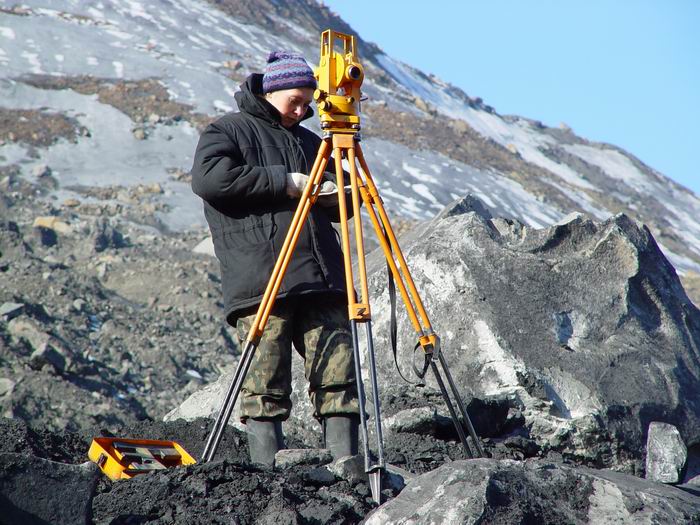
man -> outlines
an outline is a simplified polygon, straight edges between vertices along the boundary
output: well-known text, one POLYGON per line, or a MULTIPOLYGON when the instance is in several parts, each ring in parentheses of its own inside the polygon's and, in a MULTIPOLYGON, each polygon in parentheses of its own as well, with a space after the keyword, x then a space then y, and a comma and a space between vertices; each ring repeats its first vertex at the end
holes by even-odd
MULTIPOLYGON (((216 255, 220 262, 226 319, 237 331, 240 341, 245 340, 286 235, 322 140, 299 123, 314 114, 310 107, 316 82, 312 71, 301 55, 288 52, 274 52, 269 55, 265 74, 251 74, 235 96, 239 111, 225 115, 205 129, 198 143, 192 171, 192 188, 204 201, 204 212, 212 234, 216 255)), ((323 425, 325 445, 337 457, 357 453, 357 433, 359 414, 341 248, 330 220, 338 221, 337 192, 334 184, 328 179, 302 230, 273 309, 241 391, 241 415, 246 424, 252 461, 270 466, 278 449, 284 446, 281 423, 289 417, 291 406, 291 345, 305 358, 305 372, 315 416, 323 425)), ((335 170, 331 159, 328 169, 335 170)))

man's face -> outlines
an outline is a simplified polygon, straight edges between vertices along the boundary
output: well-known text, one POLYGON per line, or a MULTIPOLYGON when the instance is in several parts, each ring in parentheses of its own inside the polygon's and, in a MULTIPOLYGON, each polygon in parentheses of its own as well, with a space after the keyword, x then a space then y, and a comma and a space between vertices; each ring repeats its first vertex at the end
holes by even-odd
POLYGON ((304 116, 313 99, 313 88, 297 88, 275 91, 265 95, 266 100, 276 108, 281 113, 281 122, 284 127, 288 128, 299 122, 304 116))

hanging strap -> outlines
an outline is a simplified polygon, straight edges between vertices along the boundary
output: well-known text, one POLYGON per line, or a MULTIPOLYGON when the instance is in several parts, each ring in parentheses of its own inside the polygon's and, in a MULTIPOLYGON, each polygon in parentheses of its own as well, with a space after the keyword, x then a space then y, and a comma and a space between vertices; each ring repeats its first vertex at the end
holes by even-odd
MULTIPOLYGON (((421 346, 419 341, 413 349, 412 364, 414 372, 420 381, 414 383, 408 380, 402 373, 398 363, 397 352, 397 327, 396 304, 396 288, 390 266, 387 259, 388 288, 390 303, 390 340, 396 368, 401 378, 407 383, 419 387, 424 387, 425 383, 424 378, 427 372, 430 363, 430 359, 427 354, 424 354, 424 360, 423 369, 419 370, 415 362, 415 356, 416 350, 421 346)), ((387 245, 390 246, 387 231, 383 229, 384 236, 387 241, 387 245)))

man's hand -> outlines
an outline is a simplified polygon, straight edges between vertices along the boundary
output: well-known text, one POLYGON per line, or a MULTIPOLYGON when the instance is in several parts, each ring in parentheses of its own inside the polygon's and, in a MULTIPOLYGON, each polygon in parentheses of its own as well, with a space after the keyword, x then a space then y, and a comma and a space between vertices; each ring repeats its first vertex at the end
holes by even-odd
POLYGON ((291 198, 296 198, 300 197, 309 179, 309 176, 302 173, 294 172, 292 173, 287 173, 287 180, 286 191, 287 195, 291 198))
POLYGON ((329 179, 335 175, 324 173, 324 179, 321 184, 321 187, 317 201, 319 205, 326 207, 334 206, 338 204, 338 192, 336 183, 329 179))
MULTIPOLYGON (((325 171, 324 178, 321 182, 321 187, 317 200, 318 204, 325 207, 336 206, 338 203, 338 196, 337 185, 333 180, 335 175, 325 171)), ((304 174, 294 172, 287 174, 287 193, 290 198, 296 198, 300 197, 310 177, 304 174)), ((346 187, 346 192, 350 189, 346 187)))

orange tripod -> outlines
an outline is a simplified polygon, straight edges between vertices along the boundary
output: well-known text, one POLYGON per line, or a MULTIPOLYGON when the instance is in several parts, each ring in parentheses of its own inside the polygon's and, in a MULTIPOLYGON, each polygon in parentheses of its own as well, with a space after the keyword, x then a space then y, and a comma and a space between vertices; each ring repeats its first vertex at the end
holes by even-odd
POLYGON ((359 144, 359 87, 363 74, 361 66, 354 60, 354 37, 329 31, 322 34, 321 65, 318 72, 319 88, 315 94, 321 116, 323 139, 281 250, 245 343, 244 350, 202 455, 204 462, 213 458, 261 338, 298 239, 308 215, 320 192, 325 169, 333 153, 337 181, 340 224, 349 316, 353 341, 353 349, 360 410, 360 422, 364 445, 365 469, 369 476, 373 498, 379 503, 381 488, 381 475, 385 468, 377 378, 371 326, 371 313, 367 280, 360 203, 363 203, 386 258, 391 273, 407 309, 409 319, 418 335, 418 343, 422 348, 443 396, 463 447, 469 457, 485 455, 441 351, 439 338, 433 330, 423 304, 418 293, 359 144), (377 462, 371 465, 365 405, 365 391, 361 373, 358 337, 358 324, 364 324, 366 328, 369 373, 371 383, 377 442, 377 462), (346 159, 349 167, 350 197, 352 202, 359 288, 359 296, 355 291, 347 202, 342 159, 346 159), (332 50, 335 39, 341 39, 345 45, 345 55, 332 50), (443 379, 443 374, 457 405, 456 410, 443 379), (475 455, 466 440, 468 431, 475 449, 475 455))

